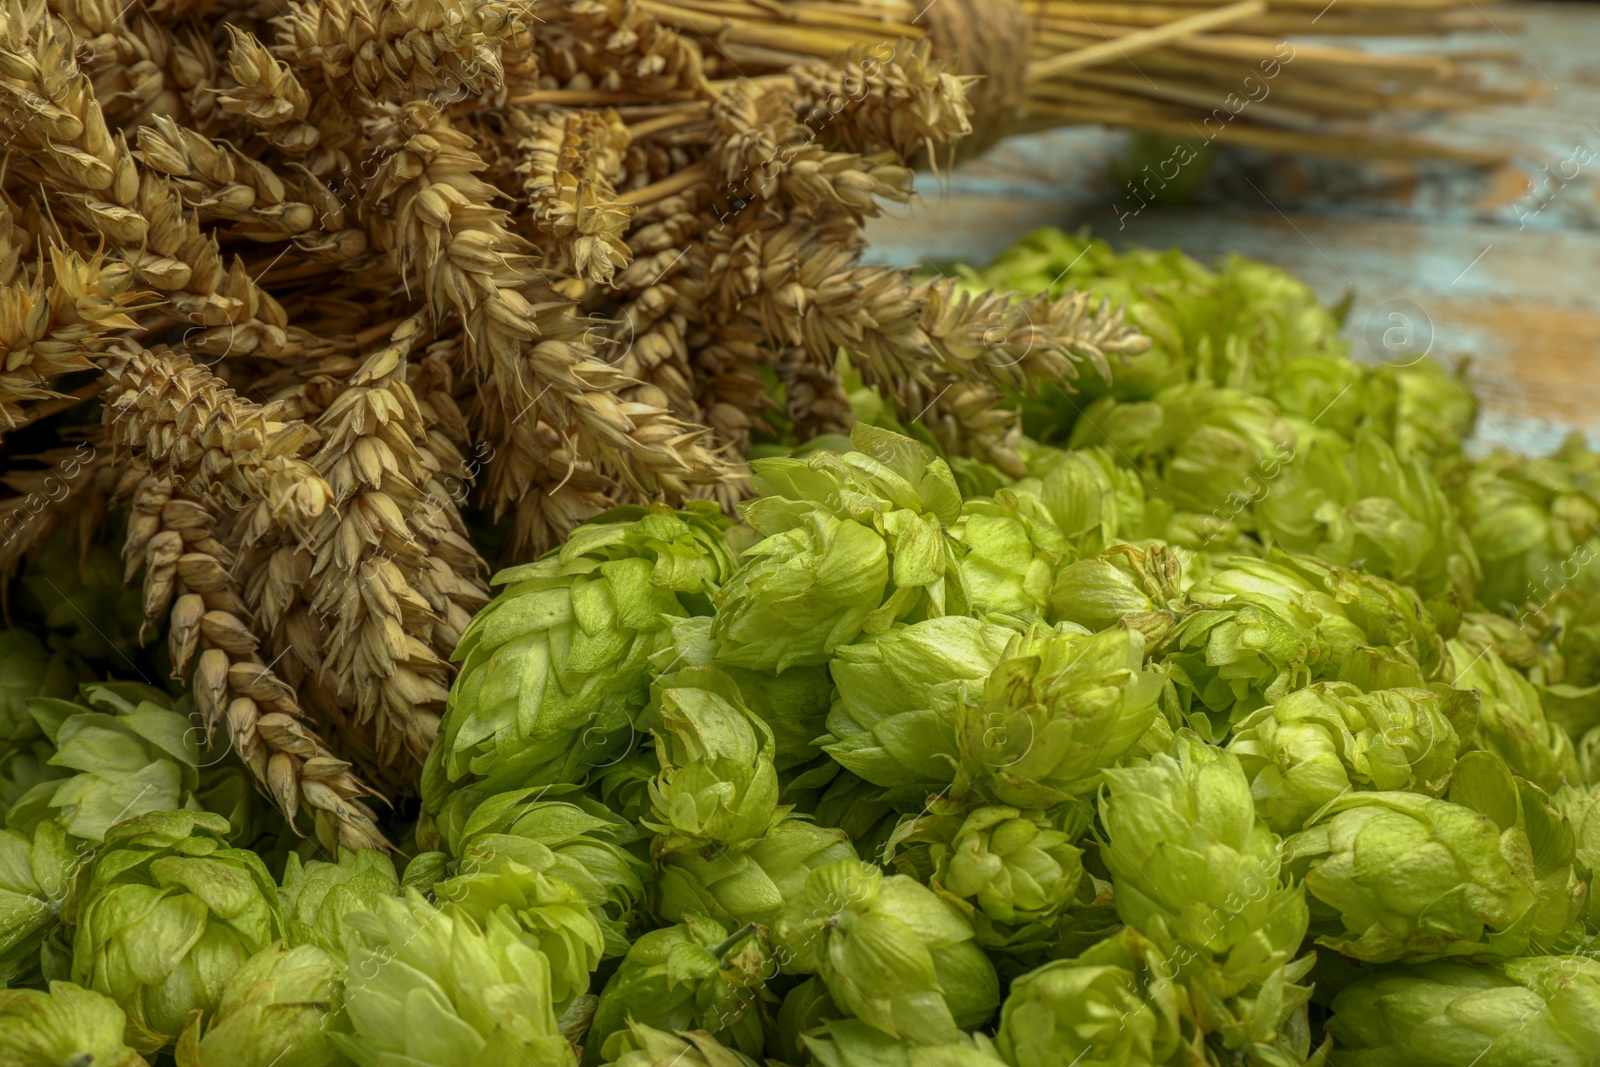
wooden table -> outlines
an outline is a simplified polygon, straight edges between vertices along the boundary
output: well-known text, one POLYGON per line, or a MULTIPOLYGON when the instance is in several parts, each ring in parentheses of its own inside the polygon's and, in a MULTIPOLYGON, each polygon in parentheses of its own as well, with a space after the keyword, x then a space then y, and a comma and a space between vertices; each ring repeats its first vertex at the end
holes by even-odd
POLYGON ((1451 164, 1380 164, 1274 158, 1255 151, 1218 149, 1206 178, 1189 206, 1140 210, 1106 172, 1128 145, 1127 133, 1086 127, 1015 138, 938 180, 924 175, 922 199, 869 225, 875 261, 893 263, 986 262, 1018 237, 1039 226, 1088 227, 1115 245, 1178 246, 1205 262, 1235 252, 1291 269, 1331 303, 1355 292, 1347 327, 1355 358, 1376 358, 1368 343, 1398 307, 1433 337, 1430 355, 1450 364, 1469 358, 1482 412, 1475 447, 1511 447, 1531 454, 1549 449, 1576 426, 1600 446, 1600 4, 1545 3, 1485 11, 1506 31, 1456 36, 1445 47, 1464 54, 1505 53, 1491 77, 1521 77, 1542 87, 1543 96, 1532 104, 1448 117, 1428 128, 1429 135, 1460 144, 1504 144, 1512 154, 1507 166, 1487 171, 1451 164))

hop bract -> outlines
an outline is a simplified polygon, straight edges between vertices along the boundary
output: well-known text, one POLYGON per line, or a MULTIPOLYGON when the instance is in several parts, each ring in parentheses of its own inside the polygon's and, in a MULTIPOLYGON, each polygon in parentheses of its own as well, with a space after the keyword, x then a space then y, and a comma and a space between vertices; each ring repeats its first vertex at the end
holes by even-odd
POLYGON ((706 1030, 724 1044, 752 1056, 760 1056, 764 1043, 763 1018, 766 1000, 773 999, 765 989, 765 981, 778 973, 762 928, 751 925, 732 932, 704 916, 688 915, 683 923, 642 934, 632 945, 622 963, 601 992, 585 1043, 585 1063, 595 1063, 610 1035, 624 1029, 630 1020, 673 1031, 706 1030))
POLYGON ((858 1020, 833 1018, 826 1021, 816 1032, 804 1036, 805 1049, 821 1067, 1001 1067, 1007 1063, 982 1036, 965 1038, 955 1043, 929 1046, 887 1034, 858 1020))
POLYGON ((1109 770, 1099 812, 1108 836, 1100 855, 1114 879, 1116 912, 1170 958, 1177 973, 1227 998, 1264 983, 1298 954, 1309 918, 1301 889, 1286 880, 1278 836, 1256 820, 1248 784, 1237 758, 1186 733, 1176 738, 1172 755, 1158 755, 1147 764, 1109 770))
POLYGON ((972 806, 936 799, 928 805, 928 814, 904 819, 891 837, 890 846, 901 850, 896 865, 907 872, 926 866, 928 885, 966 903, 980 945, 1002 948, 1019 940, 1047 937, 1051 921, 1074 898, 1084 874, 1080 850, 1073 842, 1087 823, 1087 813, 1067 807, 1057 812, 1028 811, 997 805, 972 806))
POLYGON ((194 1015, 179 1042, 179 1059, 184 1067, 272 1067, 336 1067, 345 1061, 332 1045, 331 1034, 341 1028, 342 972, 332 957, 322 949, 309 944, 290 949, 273 946, 252 957, 228 982, 214 1016, 194 1015))
POLYGON ((839 697, 827 720, 829 735, 824 748, 839 764, 875 785, 901 790, 912 801, 953 781, 957 757, 956 728, 963 702, 977 701, 984 682, 1001 660, 1017 633, 1009 627, 966 616, 948 616, 900 626, 839 649, 830 667, 839 697))
POLYGON ((778 779, 774 759, 775 742, 768 725, 743 707, 743 697, 735 681, 712 669, 689 669, 674 676, 671 688, 663 689, 654 707, 656 752, 661 765, 660 774, 650 787, 653 809, 644 826, 659 833, 653 850, 658 854, 708 845, 740 850, 765 833, 787 810, 778 806, 778 779))
POLYGON ((29 837, 13 830, 0 830, 0 984, 11 986, 40 970, 40 951, 47 936, 57 927, 68 896, 73 892, 87 856, 67 838, 66 832, 56 823, 44 823, 29 837))
MULTIPOLYGON (((606 956, 625 954, 629 930, 637 920, 650 874, 648 866, 627 847, 642 836, 634 827, 587 799, 574 802, 541 799, 542 790, 526 790, 500 794, 481 804, 461 828, 447 837, 457 860, 439 869, 441 879, 432 885, 437 899, 465 902, 480 892, 479 882, 498 882, 508 877, 508 863, 523 871, 538 872, 569 886, 585 904, 603 933, 606 956)), ((415 868, 427 865, 420 856, 406 869, 409 882, 415 868)))
POLYGON ((313 859, 304 863, 296 853, 289 854, 279 896, 284 913, 286 945, 314 945, 335 956, 342 955, 347 939, 346 917, 353 913, 374 911, 380 899, 399 895, 400 887, 392 859, 376 849, 366 849, 356 852, 341 849, 336 863, 313 859))
POLYGON ((756 1067, 755 1061, 736 1051, 726 1048, 711 1035, 703 1031, 676 1033, 636 1022, 611 1036, 603 1050, 604 1063, 617 1067, 740 1067, 756 1067))
POLYGON ((110 1067, 145 1067, 147 1061, 123 1040, 125 1015, 114 1000, 71 983, 51 982, 48 992, 34 989, 0 989, 0 1061, 15 1067, 53 1067, 87 1065, 110 1067))
POLYGON ((680 922, 693 913, 710 916, 726 927, 734 928, 750 923, 769 925, 803 888, 813 869, 857 857, 847 833, 793 816, 782 819, 746 851, 738 853, 712 849, 669 854, 662 859, 655 888, 655 912, 665 922, 680 922))
POLYGON ((81 704, 53 698, 38 698, 30 703, 30 711, 56 749, 48 763, 69 773, 63 778, 40 782, 13 805, 7 817, 15 825, 29 825, 39 817, 57 818, 72 836, 99 843, 113 823, 147 813, 202 807, 195 794, 200 785, 198 745, 203 732, 160 691, 133 683, 110 683, 83 686, 81 704))

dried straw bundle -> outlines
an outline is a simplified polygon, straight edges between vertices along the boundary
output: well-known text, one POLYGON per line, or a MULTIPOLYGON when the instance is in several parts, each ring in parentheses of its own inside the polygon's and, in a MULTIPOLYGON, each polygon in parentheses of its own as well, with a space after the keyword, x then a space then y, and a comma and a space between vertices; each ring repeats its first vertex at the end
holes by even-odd
POLYGON ((971 84, 922 44, 886 58, 855 52, 746 82, 713 82, 698 45, 630 0, 550 0, 535 11, 503 0, 326 0, 278 8, 248 0, 120 5, 65 0, 10 0, 0 12, 0 123, 11 146, 0 194, 1 427, 8 435, 3 513, 23 515, 0 545, 6 575, 54 530, 102 539, 113 508, 124 516, 127 578, 143 577, 146 634, 165 626, 173 673, 190 681, 207 730, 221 732, 289 817, 305 814, 325 846, 383 844, 370 800, 412 790, 451 681, 450 653, 488 590, 462 509, 478 504, 506 522, 507 554, 525 559, 616 502, 712 496, 729 505, 745 491, 744 451, 774 403, 763 374, 782 380, 790 417, 809 432, 838 428, 848 413, 834 362, 840 350, 908 416, 922 415, 950 448, 1007 463, 1016 418, 995 401, 1026 379, 1063 381, 1145 344, 1118 316, 1084 301, 959 295, 951 285, 860 263, 862 223, 880 200, 912 196, 911 157, 970 133, 971 84), (101 403, 99 428, 84 422, 88 402, 101 403))
POLYGON ((898 48, 927 38, 935 56, 958 57, 963 74, 985 75, 985 89, 975 96, 983 136, 964 145, 969 152, 1010 132, 1077 123, 1097 123, 1304 154, 1496 161, 1499 153, 1453 148, 1383 124, 1386 116, 1454 110, 1525 98, 1526 93, 1485 90, 1472 73, 1443 55, 1385 53, 1290 40, 1305 35, 1432 35, 1491 26, 1481 8, 1465 0, 1237 0, 937 0, 639 0, 651 14, 703 42, 713 77, 757 77, 851 50, 898 48))

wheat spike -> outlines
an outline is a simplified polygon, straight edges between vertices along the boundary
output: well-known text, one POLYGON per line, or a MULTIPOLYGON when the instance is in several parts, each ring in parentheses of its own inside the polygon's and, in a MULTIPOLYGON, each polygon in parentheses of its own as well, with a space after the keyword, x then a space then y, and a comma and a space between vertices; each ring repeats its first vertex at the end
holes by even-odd
POLYGON ((326 510, 334 491, 300 455, 314 443, 315 433, 303 423, 277 421, 272 411, 239 397, 207 369, 165 346, 150 350, 123 348, 104 360, 112 383, 106 394, 105 421, 118 453, 131 456, 157 473, 232 508, 260 505, 278 522, 303 530, 326 510))
POLYGON ((5 27, 5 47, 0 49, 0 89, 19 104, 14 114, 37 151, 28 161, 38 164, 58 197, 83 222, 118 251, 144 284, 162 293, 180 317, 198 327, 186 340, 190 348, 219 354, 250 353, 275 358, 291 358, 302 346, 288 334, 282 308, 250 278, 239 261, 225 268, 216 240, 202 233, 168 180, 141 170, 121 135, 110 132, 90 83, 75 64, 69 38, 56 33, 46 21, 38 25, 31 41, 24 20, 12 19, 5 27))
POLYGON ((205 500, 177 489, 167 480, 147 476, 134 491, 124 555, 127 581, 144 571, 143 602, 147 627, 170 615, 169 644, 175 678, 191 677, 197 710, 203 716, 209 736, 224 723, 230 744, 263 789, 294 823, 299 812, 306 812, 325 851, 336 855, 336 848, 389 847, 363 797, 376 796, 329 748, 306 718, 294 693, 261 658, 250 615, 232 573, 230 552, 214 535, 215 517, 205 500))
POLYGON ((495 0, 320 0, 316 3, 292 3, 286 16, 278 20, 277 54, 296 68, 319 76, 323 88, 352 108, 374 99, 431 99, 448 104, 500 83, 500 46, 517 29, 523 9, 519 4, 495 0))

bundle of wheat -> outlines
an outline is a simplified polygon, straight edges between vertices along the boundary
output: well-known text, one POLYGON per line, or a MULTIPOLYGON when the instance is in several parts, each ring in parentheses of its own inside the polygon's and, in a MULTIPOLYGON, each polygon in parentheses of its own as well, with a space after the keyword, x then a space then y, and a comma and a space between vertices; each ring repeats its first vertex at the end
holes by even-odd
POLYGON ((953 283, 860 263, 862 225, 880 201, 912 196, 911 157, 970 133, 970 84, 923 44, 881 58, 864 52, 804 61, 756 81, 715 82, 696 42, 628 0, 322 0, 278 7, 249 0, 116 4, 94 0, 9 0, 0 15, 0 84, 9 152, 0 199, 1 428, 6 434, 3 571, 7 578, 60 531, 88 544, 124 534, 128 579, 143 573, 146 640, 166 628, 169 668, 192 686, 207 734, 231 745, 288 815, 306 814, 327 846, 381 843, 366 797, 412 790, 454 675, 449 656, 488 588, 463 509, 500 519, 506 555, 526 560, 599 511, 625 501, 743 496, 749 437, 779 403, 809 432, 837 427, 847 410, 834 364, 839 350, 903 410, 937 425, 945 446, 1007 465, 1017 419, 994 402, 1025 377, 1063 382, 1145 342, 1116 315, 1075 295, 1056 302, 958 294, 953 283))

